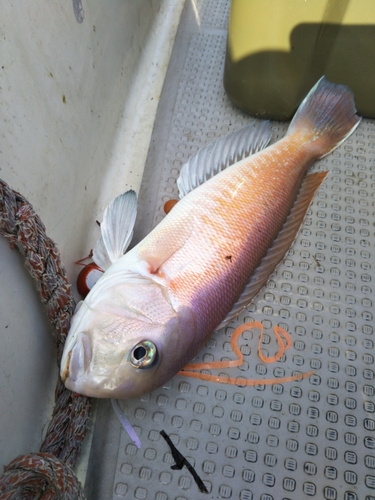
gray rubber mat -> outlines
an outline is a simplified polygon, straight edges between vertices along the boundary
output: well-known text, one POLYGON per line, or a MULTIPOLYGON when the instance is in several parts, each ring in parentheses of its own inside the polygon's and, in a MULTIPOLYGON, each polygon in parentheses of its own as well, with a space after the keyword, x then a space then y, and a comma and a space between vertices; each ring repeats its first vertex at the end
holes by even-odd
MULTIPOLYGON (((375 500, 374 302, 375 188, 375 121, 363 120, 355 133, 332 154, 316 163, 312 170, 330 172, 314 200, 296 241, 265 287, 237 320, 213 335, 195 361, 235 359, 229 344, 234 328, 247 321, 261 321, 265 329, 261 352, 271 355, 277 349, 272 327, 277 325, 289 332, 293 344, 276 363, 267 364, 258 357, 258 333, 254 330, 246 332, 238 339, 245 361, 241 367, 222 370, 218 374, 239 378, 239 385, 233 386, 176 376, 164 387, 139 399, 122 402, 122 406, 143 444, 139 450, 121 427, 107 401, 100 401, 86 488, 90 499, 112 499, 188 500, 200 498, 254 500, 297 500, 320 499, 375 500), (175 445, 194 467, 209 493, 201 493, 188 469, 173 470, 174 459, 167 444, 160 434, 163 429, 175 445), (312 376, 298 382, 278 383, 277 379, 297 372, 303 373, 315 370, 312 376), (241 386, 241 378, 253 379, 275 378, 273 385, 241 386)), ((142 188, 135 241, 139 240, 162 219, 164 201, 177 197, 176 179, 182 164, 201 146, 252 120, 230 105, 223 88, 222 81, 229 2, 225 0, 205 1, 187 3, 160 102, 142 188)), ((273 123, 273 140, 283 137, 287 124, 273 123)))

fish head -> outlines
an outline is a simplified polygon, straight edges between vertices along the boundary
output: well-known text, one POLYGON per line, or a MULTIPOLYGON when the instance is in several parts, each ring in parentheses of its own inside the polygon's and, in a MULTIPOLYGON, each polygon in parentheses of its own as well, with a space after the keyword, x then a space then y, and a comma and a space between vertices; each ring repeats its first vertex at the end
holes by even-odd
POLYGON ((88 396, 95 397, 128 399, 139 396, 155 389, 171 378, 185 362, 185 352, 179 349, 179 340, 181 336, 181 319, 174 309, 163 287, 149 279, 137 276, 127 275, 123 278, 104 275, 89 294, 74 315, 63 353, 61 365, 61 376, 67 388, 75 392, 88 396))

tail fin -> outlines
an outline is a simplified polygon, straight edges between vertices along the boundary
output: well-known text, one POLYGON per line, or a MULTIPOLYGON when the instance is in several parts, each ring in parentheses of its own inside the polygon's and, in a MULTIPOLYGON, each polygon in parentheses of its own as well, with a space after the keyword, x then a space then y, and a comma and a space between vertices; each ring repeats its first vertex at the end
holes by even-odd
POLYGON ((342 143, 355 129, 358 125, 361 119, 356 113, 353 93, 347 86, 335 84, 330 82, 323 76, 310 91, 301 104, 291 122, 288 131, 288 135, 301 132, 307 135, 308 139, 314 143, 317 149, 317 154, 319 158, 325 156, 342 143))

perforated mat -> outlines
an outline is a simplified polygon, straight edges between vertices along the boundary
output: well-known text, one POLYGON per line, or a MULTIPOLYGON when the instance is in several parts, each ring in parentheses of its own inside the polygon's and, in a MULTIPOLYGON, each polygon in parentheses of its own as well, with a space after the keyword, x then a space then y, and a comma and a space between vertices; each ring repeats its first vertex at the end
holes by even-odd
MULTIPOLYGON (((122 402, 122 406, 141 440, 143 448, 137 449, 118 422, 107 402, 100 401, 87 487, 89 498, 169 500, 215 499, 268 500, 346 499, 375 500, 374 302, 375 147, 375 121, 363 120, 355 133, 332 154, 316 163, 312 170, 330 172, 314 200, 296 241, 265 287, 238 320, 213 335, 195 361, 234 359, 229 343, 235 327, 247 321, 262 321, 266 332, 262 346, 263 353, 274 353, 277 348, 272 327, 279 325, 291 334, 292 346, 279 361, 270 365, 262 362, 257 353, 258 333, 254 330, 243 333, 238 343, 246 360, 241 367, 223 371, 226 376, 260 379, 285 377, 294 372, 316 372, 302 381, 250 387, 232 386, 176 376, 164 387, 139 399, 122 402), (170 449, 160 434, 161 429, 168 434, 177 448, 192 464, 208 490, 208 494, 201 493, 188 469, 172 470, 174 462, 170 449)), ((222 86, 222 81, 229 2, 225 0, 205 1, 189 3, 184 13, 162 95, 140 196, 140 209, 135 240, 139 240, 165 216, 162 209, 165 200, 177 197, 176 179, 182 164, 200 147, 251 120, 230 104, 222 86)), ((273 123, 273 141, 285 135, 287 124, 273 123)))

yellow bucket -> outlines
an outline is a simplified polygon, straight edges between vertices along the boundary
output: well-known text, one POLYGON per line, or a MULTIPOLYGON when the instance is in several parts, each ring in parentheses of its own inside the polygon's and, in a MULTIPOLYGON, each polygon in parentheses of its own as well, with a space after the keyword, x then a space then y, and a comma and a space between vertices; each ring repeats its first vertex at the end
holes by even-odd
POLYGON ((331 81, 348 85, 354 93, 356 105, 360 115, 375 118, 375 0, 232 0, 230 14, 224 76, 224 86, 231 100, 240 108, 252 115, 272 119, 286 120, 291 118, 305 95, 323 74, 331 81))

